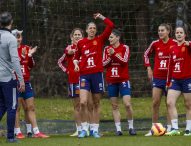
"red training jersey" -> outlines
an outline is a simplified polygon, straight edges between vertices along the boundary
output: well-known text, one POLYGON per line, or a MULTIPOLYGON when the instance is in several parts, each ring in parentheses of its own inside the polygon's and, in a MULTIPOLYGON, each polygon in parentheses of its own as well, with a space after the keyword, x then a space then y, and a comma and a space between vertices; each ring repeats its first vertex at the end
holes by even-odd
POLYGON ((18 49, 18 53, 20 61, 22 74, 23 74, 24 80, 25 82, 30 80, 30 72, 33 67, 34 67, 35 63, 33 57, 28 55, 30 47, 26 45, 20 45, 20 47, 18 49), (22 54, 23 49, 27 50, 25 52, 25 54, 22 54))
POLYGON ((107 25, 104 31, 101 35, 95 37, 94 39, 90 40, 87 38, 85 38, 79 41, 77 45, 77 51, 75 54, 74 58, 75 60, 79 60, 80 58, 81 62, 79 63, 80 73, 81 75, 95 73, 99 72, 103 72, 102 55, 102 49, 106 40, 108 39, 114 26, 113 22, 111 22, 107 17, 105 20, 104 18, 104 23, 107 25))
POLYGON ((171 39, 169 39, 167 43, 165 43, 160 39, 155 41, 154 41, 150 44, 149 48, 145 51, 144 56, 144 63, 145 67, 151 66, 150 64, 149 57, 153 52, 155 53, 154 60, 154 67, 153 76, 154 78, 163 79, 167 79, 168 69, 170 54, 169 56, 170 51, 169 51, 171 47, 175 45, 176 44, 175 40, 171 39))
POLYGON ((76 45, 72 44, 74 45, 68 45, 65 50, 62 56, 58 61, 58 63, 59 67, 63 70, 62 71, 67 73, 68 77, 68 82, 72 84, 73 83, 79 83, 79 72, 75 72, 74 70, 74 66, 73 61, 74 54, 71 55, 69 54, 68 53, 69 48, 75 49, 76 51, 76 45))
POLYGON ((177 79, 184 79, 191 78, 191 42, 189 42, 189 46, 185 46, 184 42, 181 46, 180 44, 180 46, 176 45, 173 47, 172 48, 170 54, 171 58, 170 59, 170 66, 169 68, 171 73, 171 77, 177 79))
POLYGON ((121 44, 116 48, 111 47, 113 46, 109 46, 105 47, 103 58, 103 65, 106 69, 106 81, 109 83, 116 83, 125 81, 129 80, 128 63, 130 53, 129 48, 127 45, 121 44), (109 55, 108 50, 109 48, 113 48, 115 52, 111 56, 109 55))

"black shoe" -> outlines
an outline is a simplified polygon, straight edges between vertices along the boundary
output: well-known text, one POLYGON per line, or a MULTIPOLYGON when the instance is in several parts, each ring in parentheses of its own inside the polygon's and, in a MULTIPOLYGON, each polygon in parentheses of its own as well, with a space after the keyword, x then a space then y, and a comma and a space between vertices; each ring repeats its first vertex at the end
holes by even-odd
POLYGON ((136 132, 136 130, 131 128, 129 130, 129 135, 137 135, 136 132))
POLYGON ((17 143, 19 141, 15 138, 9 138, 8 140, 7 138, 7 143, 17 143))
POLYGON ((116 136, 122 136, 124 134, 120 131, 117 131, 116 134, 116 136))
POLYGON ((33 134, 30 132, 28 132, 27 135, 28 138, 32 138, 33 134))

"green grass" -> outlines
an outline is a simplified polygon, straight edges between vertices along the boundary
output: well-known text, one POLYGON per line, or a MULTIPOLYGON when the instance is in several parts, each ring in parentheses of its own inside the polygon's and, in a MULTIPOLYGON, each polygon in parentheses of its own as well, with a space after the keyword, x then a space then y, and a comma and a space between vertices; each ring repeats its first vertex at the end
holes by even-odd
MULTIPOLYGON (((73 120, 73 109, 72 100, 68 99, 55 98, 55 99, 36 98, 35 100, 37 117, 39 119, 50 119, 48 120, 56 119, 73 120)), ((144 118, 151 118, 151 109, 152 99, 150 98, 132 98, 132 102, 134 113, 134 117, 135 119, 144 118)), ((102 99, 101 102, 101 119, 104 120, 112 120, 112 114, 111 109, 110 100, 106 99, 102 99)), ((182 98, 181 96, 177 102, 178 113, 181 114, 185 113, 184 103, 183 101, 183 97, 182 98)), ((160 109, 160 116, 165 116, 166 114, 166 108, 165 104, 164 97, 162 98, 160 109)), ((121 99, 119 101, 120 106, 120 110, 122 119, 126 119, 126 114, 124 106, 121 99)))
MULTIPOLYGON (((44 146, 42 145, 47 146, 190 146, 190 137, 178 136, 169 137, 165 136, 159 137, 145 137, 141 135, 135 136, 133 137, 125 135, 120 137, 113 136, 109 135, 105 135, 105 136, 99 139, 89 138, 79 139, 75 137, 70 137, 65 135, 61 136, 62 135, 58 136, 51 136, 50 138, 46 139, 33 139, 35 138, 21 140, 20 142, 15 144, 11 144, 11 146, 44 146)), ((10 145, 5 142, 5 139, 0 138, 0 145, 2 146, 6 146, 10 145)))

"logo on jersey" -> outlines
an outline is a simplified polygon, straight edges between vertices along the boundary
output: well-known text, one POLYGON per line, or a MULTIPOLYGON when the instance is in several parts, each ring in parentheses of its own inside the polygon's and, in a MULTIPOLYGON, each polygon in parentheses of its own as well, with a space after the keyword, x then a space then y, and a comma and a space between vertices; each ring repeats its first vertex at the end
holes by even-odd
POLYGON ((188 86, 188 90, 191 90, 191 83, 189 83, 188 86))
POLYGON ((93 45, 97 45, 97 41, 95 41, 97 40, 93 41, 93 45))
POLYGON ((185 47, 182 47, 181 50, 181 52, 185 52, 185 47))
POLYGON ((84 54, 86 55, 89 54, 89 50, 85 50, 84 54))
POLYGON ((176 55, 173 55, 173 59, 176 59, 176 55))
POLYGON ((163 56, 163 52, 159 52, 158 54, 159 58, 161 56, 163 56))
POLYGON ((81 87, 85 87, 85 85, 86 79, 81 79, 80 85, 81 87))
POLYGON ((121 57, 122 55, 122 53, 117 53, 117 56, 121 57))
POLYGON ((157 48, 157 50, 160 50, 160 48, 157 48))

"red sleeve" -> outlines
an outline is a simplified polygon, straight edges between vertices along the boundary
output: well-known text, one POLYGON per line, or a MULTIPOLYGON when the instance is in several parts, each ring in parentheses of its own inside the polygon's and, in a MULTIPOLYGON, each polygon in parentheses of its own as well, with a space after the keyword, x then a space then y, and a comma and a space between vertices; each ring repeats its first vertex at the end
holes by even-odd
POLYGON ((151 66, 150 63, 149 57, 152 53, 154 49, 155 42, 152 42, 148 48, 144 53, 144 63, 145 67, 151 66))
POLYGON ((30 56, 32 57, 28 56, 28 67, 30 71, 35 65, 35 62, 32 56, 30 56))
POLYGON ((73 58, 73 60, 78 60, 79 61, 81 54, 81 42, 84 40, 80 40, 79 42, 78 40, 77 47, 77 48, 73 58))
POLYGON ((103 59, 102 63, 103 61, 103 66, 106 67, 111 63, 111 59, 107 52, 107 49, 110 47, 108 46, 106 47, 105 47, 103 55, 103 59))
POLYGON ((63 71, 64 72, 68 72, 68 69, 65 64, 67 60, 66 55, 66 53, 64 53, 60 59, 58 61, 58 65, 63 71))
POLYGON ((104 22, 106 25, 106 27, 103 32, 100 36, 103 41, 107 40, 108 39, 110 34, 111 34, 113 27, 114 29, 114 24, 113 23, 110 19, 106 18, 105 17, 104 22))
POLYGON ((122 65, 127 64, 129 58, 130 50, 129 52, 129 47, 125 45, 123 46, 125 49, 125 51, 123 56, 119 55, 121 54, 115 53, 111 56, 111 58, 122 65))

